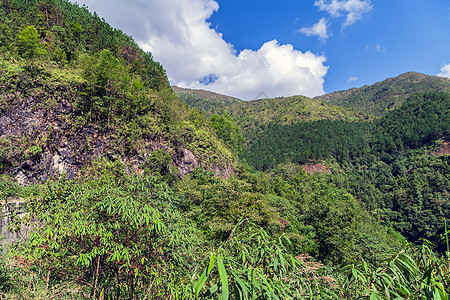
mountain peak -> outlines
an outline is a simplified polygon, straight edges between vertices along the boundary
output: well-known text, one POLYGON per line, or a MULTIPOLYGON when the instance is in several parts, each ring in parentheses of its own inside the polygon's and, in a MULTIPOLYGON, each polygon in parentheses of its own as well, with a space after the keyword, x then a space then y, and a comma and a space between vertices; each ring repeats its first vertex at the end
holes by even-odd
POLYGON ((389 78, 371 85, 367 85, 360 88, 354 88, 343 91, 339 91, 316 97, 315 98, 331 104, 353 109, 378 116, 382 115, 385 112, 400 107, 408 97, 414 94, 420 94, 439 91, 450 91, 450 79, 442 77, 433 76, 415 72, 407 72, 395 77, 389 78))

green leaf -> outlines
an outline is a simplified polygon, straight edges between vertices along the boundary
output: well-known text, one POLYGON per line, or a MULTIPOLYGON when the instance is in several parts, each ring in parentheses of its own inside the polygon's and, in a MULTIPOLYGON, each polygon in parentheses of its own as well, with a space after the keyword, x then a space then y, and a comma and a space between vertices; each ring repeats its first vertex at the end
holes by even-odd
POLYGON ((426 281, 426 285, 430 285, 431 277, 432 273, 432 269, 431 266, 427 268, 422 278, 422 281, 426 281))
POLYGON ((208 266, 204 271, 197 282, 194 287, 194 291, 196 299, 198 299, 198 296, 201 290, 204 286, 213 266, 215 262, 215 255, 216 254, 212 253, 210 259, 209 265, 208 266))
POLYGON ((368 271, 368 266, 365 260, 363 260, 363 266, 366 274, 368 271))
POLYGON ((233 276, 233 279, 237 282, 238 286, 238 288, 242 291, 243 297, 243 299, 248 299, 248 289, 245 282, 234 272, 232 270, 230 271, 233 276))
POLYGON ((378 299, 378 295, 375 293, 371 293, 370 298, 370 300, 374 300, 378 299))
POLYGON ((358 274, 355 268, 354 267, 351 271, 353 276, 355 279, 356 281, 358 277, 358 274))
POLYGON ((217 256, 218 269, 222 286, 222 295, 221 299, 225 300, 229 299, 228 279, 228 274, 227 276, 226 270, 223 263, 221 256, 217 256))
POLYGON ((274 268, 275 273, 277 271, 278 261, 278 257, 275 257, 273 266, 274 268))

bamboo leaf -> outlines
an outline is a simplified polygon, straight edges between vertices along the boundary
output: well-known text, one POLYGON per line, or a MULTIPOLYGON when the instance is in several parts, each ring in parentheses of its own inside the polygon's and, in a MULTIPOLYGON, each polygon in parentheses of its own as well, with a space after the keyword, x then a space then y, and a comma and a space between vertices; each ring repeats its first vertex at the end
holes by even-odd
POLYGON ((432 268, 430 267, 432 266, 428 267, 424 274, 422 278, 422 281, 426 281, 426 285, 430 285, 431 278, 432 272, 432 268))
POLYGON ((216 254, 212 253, 210 259, 209 265, 208 266, 204 271, 197 282, 194 287, 194 291, 196 299, 198 299, 198 296, 201 290, 204 286, 213 266, 215 262, 215 255, 216 254))
POLYGON ((358 274, 355 268, 354 267, 351 271, 353 276, 355 279, 356 281, 358 278, 358 274))
POLYGON ((371 293, 370 298, 370 300, 374 300, 378 299, 378 295, 375 293, 371 293))
POLYGON ((245 282, 234 272, 232 270, 230 271, 233 276, 233 278, 237 283, 239 288, 242 292, 243 296, 243 299, 248 299, 248 289, 245 282))
POLYGON ((276 256, 274 260, 274 264, 273 265, 275 273, 277 271, 278 261, 278 257, 276 256))
POLYGON ((363 266, 366 274, 368 271, 368 266, 365 260, 363 260, 363 266))
POLYGON ((221 299, 225 300, 229 299, 228 279, 228 275, 227 274, 223 262, 221 255, 217 256, 218 269, 222 286, 222 295, 221 299))

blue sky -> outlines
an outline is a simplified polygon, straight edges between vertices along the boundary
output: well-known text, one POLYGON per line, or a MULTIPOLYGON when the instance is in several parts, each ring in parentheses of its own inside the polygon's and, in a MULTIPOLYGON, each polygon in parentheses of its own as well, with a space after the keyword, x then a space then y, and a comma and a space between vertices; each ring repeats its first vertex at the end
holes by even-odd
POLYGON ((326 11, 320 11, 313 1, 284 0, 278 1, 243 1, 228 0, 218 1, 221 9, 210 18, 212 27, 223 33, 224 39, 231 42, 238 51, 248 48, 255 49, 268 40, 276 38, 280 43, 290 43, 297 49, 325 55, 327 59, 325 64, 330 67, 326 76, 324 85, 326 93, 372 83, 409 71, 415 71, 432 75, 437 75, 444 64, 450 63, 450 2, 435 0, 428 1, 416 0, 370 1, 372 9, 362 14, 362 19, 344 28, 342 25, 345 21, 345 12, 340 17, 332 18, 326 11), (307 36, 297 30, 316 23, 322 18, 328 18, 330 36, 325 41, 313 36, 307 36))
POLYGON ((190 88, 202 88, 248 100, 252 99, 262 92, 272 97, 300 94, 310 96, 371 84, 410 71, 415 71, 431 75, 450 76, 450 2, 446 0, 395 0, 391 1, 347 0, 261 0, 257 1, 217 0, 133 0, 129 1, 111 0, 79 0, 78 4, 85 4, 113 25, 133 37, 144 49, 152 52, 155 58, 163 64, 172 84, 190 88))

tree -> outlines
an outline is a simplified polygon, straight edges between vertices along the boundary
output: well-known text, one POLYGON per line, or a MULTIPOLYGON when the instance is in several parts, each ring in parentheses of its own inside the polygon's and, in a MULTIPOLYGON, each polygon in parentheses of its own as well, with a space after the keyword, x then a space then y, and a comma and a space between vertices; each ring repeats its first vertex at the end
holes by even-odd
POLYGON ((26 26, 17 36, 17 40, 18 38, 17 44, 19 52, 21 56, 28 59, 32 59, 36 57, 42 56, 47 54, 47 51, 40 46, 40 42, 39 35, 37 29, 33 26, 26 26))
POLYGON ((234 120, 226 112, 221 115, 213 114, 210 120, 212 126, 215 130, 219 138, 223 140, 227 146, 229 146, 233 152, 238 153, 241 151, 244 141, 240 127, 236 124, 234 120))
POLYGON ((308 196, 302 204, 305 223, 313 226, 319 246, 318 258, 325 260, 330 260, 334 262, 345 261, 348 257, 352 244, 352 238, 357 234, 356 227, 358 223, 357 219, 360 212, 356 200, 349 194, 332 186, 324 185, 319 185, 314 193, 308 196))

